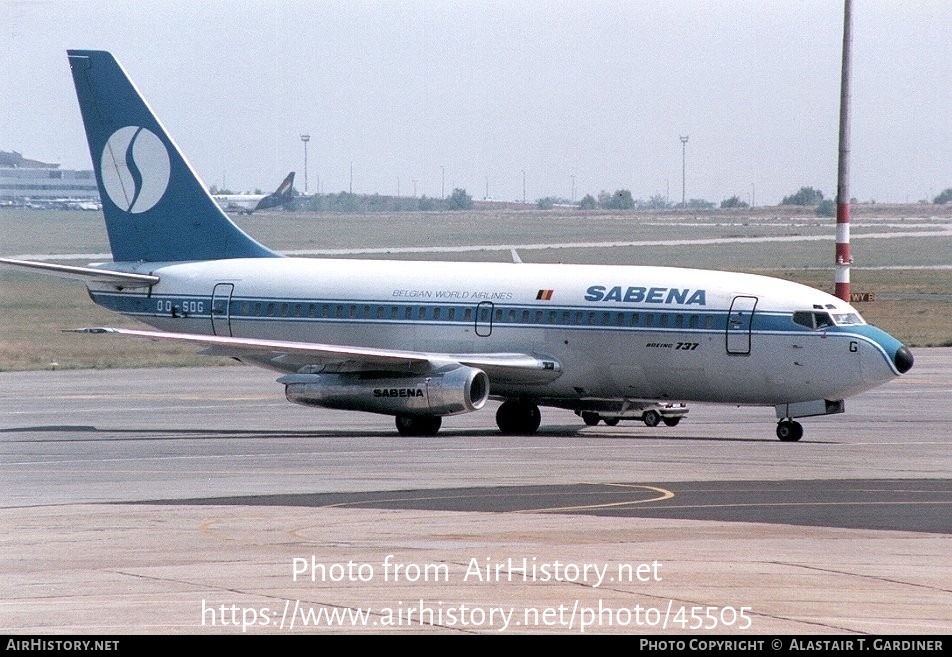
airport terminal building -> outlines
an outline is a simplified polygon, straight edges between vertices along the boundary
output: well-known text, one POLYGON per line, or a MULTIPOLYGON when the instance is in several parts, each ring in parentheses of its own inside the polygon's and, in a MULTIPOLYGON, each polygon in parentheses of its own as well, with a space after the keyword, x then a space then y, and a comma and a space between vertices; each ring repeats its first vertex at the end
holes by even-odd
POLYGON ((93 170, 68 170, 60 169, 58 164, 49 164, 25 158, 19 153, 0 151, 0 203, 19 206, 55 207, 59 204, 78 203, 86 202, 98 204, 100 200, 97 185, 93 170))

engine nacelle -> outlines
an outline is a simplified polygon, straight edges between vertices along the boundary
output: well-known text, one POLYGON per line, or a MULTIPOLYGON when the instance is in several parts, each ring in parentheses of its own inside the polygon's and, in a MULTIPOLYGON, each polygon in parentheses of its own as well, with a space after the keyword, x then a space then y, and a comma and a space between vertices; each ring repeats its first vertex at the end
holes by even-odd
POLYGON ((427 376, 387 376, 359 373, 295 374, 280 378, 277 382, 285 384, 287 400, 295 403, 344 410, 355 410, 393 415, 412 415, 445 416, 471 412, 482 408, 489 396, 489 378, 481 369, 461 365, 448 371, 435 373, 427 376))

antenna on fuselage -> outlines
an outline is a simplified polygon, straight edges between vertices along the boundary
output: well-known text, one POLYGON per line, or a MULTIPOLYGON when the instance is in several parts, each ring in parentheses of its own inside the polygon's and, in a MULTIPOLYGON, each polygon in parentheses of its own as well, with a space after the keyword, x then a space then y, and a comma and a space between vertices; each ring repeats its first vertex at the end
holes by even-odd
POLYGON ((850 55, 852 38, 851 33, 851 0, 844 0, 844 17, 841 82, 839 135, 838 178, 836 209, 835 285, 835 296, 846 302, 850 302, 850 266, 852 259, 850 248, 850 231, 849 226, 850 216, 849 171, 850 130, 849 119, 851 59, 850 55))

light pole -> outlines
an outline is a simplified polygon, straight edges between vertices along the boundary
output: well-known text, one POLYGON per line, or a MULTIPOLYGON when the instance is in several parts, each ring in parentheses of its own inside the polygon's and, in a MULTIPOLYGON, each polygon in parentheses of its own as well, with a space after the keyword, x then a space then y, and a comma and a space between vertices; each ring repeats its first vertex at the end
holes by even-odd
POLYGON ((682 143, 682 208, 686 206, 686 185, 685 180, 686 164, 686 144, 689 138, 688 136, 681 136, 680 139, 682 143))
POLYGON ((445 199, 445 166, 441 166, 441 199, 445 199))
POLYGON ((308 181, 307 158, 307 144, 310 139, 310 135, 305 133, 300 135, 300 138, 304 145, 304 182, 305 180, 304 190, 306 196, 308 192, 308 181))
POLYGON ((841 72, 838 166, 838 178, 836 206, 835 273, 835 296, 849 303, 851 290, 850 275, 850 266, 853 261, 850 246, 850 142, 851 56, 852 42, 851 0, 845 0, 844 8, 843 38, 841 72))
POLYGON ((572 176, 571 174, 572 186, 571 200, 574 205, 575 197, 575 180, 576 176, 573 174, 572 176))
POLYGON ((525 168, 521 170, 522 175, 523 197, 522 201, 524 205, 526 202, 526 173, 525 168))

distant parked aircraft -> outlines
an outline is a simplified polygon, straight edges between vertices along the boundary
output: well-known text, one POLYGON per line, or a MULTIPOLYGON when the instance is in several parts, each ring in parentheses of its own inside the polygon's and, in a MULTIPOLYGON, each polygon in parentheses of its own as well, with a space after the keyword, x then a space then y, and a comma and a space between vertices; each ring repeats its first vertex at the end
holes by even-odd
POLYGON ((291 200, 294 196, 293 188, 294 172, 290 172, 284 180, 275 191, 268 195, 258 194, 217 194, 212 196, 216 203, 227 212, 236 212, 240 214, 250 214, 256 211, 280 206, 291 200))

